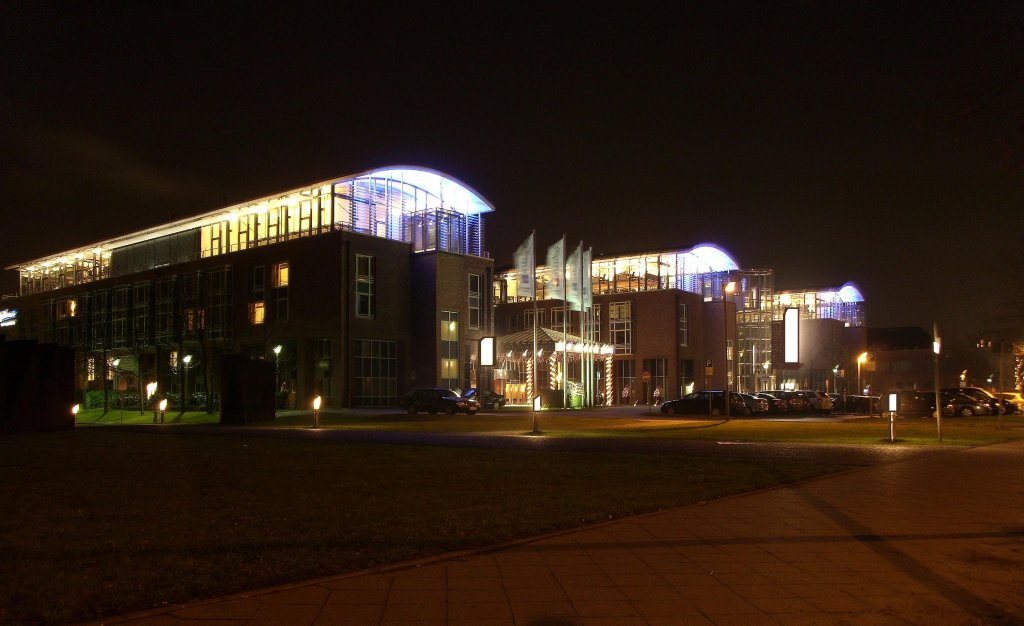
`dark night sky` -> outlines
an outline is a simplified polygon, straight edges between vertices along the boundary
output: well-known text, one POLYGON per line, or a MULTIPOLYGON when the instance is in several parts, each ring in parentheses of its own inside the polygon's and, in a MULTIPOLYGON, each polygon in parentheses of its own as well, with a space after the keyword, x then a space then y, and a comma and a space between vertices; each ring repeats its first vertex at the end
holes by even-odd
MULTIPOLYGON (((488 246, 499 266, 511 264, 511 252, 535 227, 542 247, 564 234, 603 253, 678 248, 709 240, 727 248, 743 267, 775 267, 777 288, 837 285, 853 279, 866 295, 871 326, 939 324, 964 337, 982 329, 1024 241, 1024 176, 1006 146, 1021 126, 1022 110, 962 115, 964 98, 1019 70, 1024 57, 1024 4, 872 3, 765 3, 665 12, 625 6, 601 13, 595 4, 552 12, 542 5, 460 12, 455 5, 403 8, 391 5, 328 13, 283 4, 266 11, 244 3, 233 9, 133 9, 93 3, 2 2, 0 6, 1 211, 0 267, 288 188, 388 164, 417 164, 449 173, 480 191, 497 209, 487 220, 488 246)), ((13 272, 5 273, 3 292, 14 292, 13 272)))

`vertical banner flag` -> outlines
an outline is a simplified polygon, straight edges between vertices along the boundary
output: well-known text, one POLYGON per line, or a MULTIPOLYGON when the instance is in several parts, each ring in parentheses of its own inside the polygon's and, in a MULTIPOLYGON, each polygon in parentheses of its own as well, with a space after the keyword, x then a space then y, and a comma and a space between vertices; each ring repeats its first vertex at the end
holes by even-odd
POLYGON ((516 249, 514 258, 518 281, 517 288, 517 297, 535 297, 535 264, 534 241, 534 232, 529 237, 516 249))
POLYGON ((547 265, 551 273, 551 281, 549 298, 564 300, 566 296, 565 291, 565 242, 564 237, 548 248, 547 255, 547 265))
POLYGON ((581 279, 582 281, 582 297, 584 310, 589 310, 593 307, 592 280, 592 248, 588 248, 583 254, 582 273, 581 279))
POLYGON ((582 277, 580 268, 582 252, 582 243, 568 256, 566 264, 566 299, 570 304, 577 305, 581 305, 582 293, 582 277))

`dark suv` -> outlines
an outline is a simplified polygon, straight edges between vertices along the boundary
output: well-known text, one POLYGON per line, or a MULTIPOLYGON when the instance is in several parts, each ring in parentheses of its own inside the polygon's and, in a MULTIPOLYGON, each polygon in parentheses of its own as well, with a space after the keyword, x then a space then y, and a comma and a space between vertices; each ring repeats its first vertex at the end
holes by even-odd
POLYGON ((479 409, 479 402, 470 398, 463 398, 450 389, 446 388, 429 388, 415 388, 408 391, 403 399, 403 405, 410 415, 421 411, 433 414, 442 412, 450 415, 459 412, 474 415, 479 409))
POLYGON ((506 402, 505 396, 486 389, 470 388, 463 395, 463 397, 477 400, 482 408, 494 410, 503 407, 506 402))

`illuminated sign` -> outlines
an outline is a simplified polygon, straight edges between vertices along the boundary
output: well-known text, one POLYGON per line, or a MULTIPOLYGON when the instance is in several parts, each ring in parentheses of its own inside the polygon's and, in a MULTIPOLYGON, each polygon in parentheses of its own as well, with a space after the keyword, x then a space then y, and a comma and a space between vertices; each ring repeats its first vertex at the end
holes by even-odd
POLYGON ((480 348, 479 352, 480 356, 480 366, 494 366, 494 337, 485 337, 480 340, 480 348))
POLYGON ((17 309, 6 309, 4 310, 0 310, 0 327, 6 327, 15 326, 17 315, 17 309))
POLYGON ((784 314, 784 335, 785 343, 784 354, 786 363, 799 363, 799 309, 795 308, 786 308, 784 314))

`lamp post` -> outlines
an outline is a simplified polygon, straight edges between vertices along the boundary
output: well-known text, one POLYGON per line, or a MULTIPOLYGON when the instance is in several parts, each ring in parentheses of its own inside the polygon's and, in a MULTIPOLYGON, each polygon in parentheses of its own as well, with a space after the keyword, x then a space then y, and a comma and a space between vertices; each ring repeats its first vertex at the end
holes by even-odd
POLYGON ((278 406, 280 392, 279 371, 279 366, 280 356, 282 349, 282 345, 278 344, 272 349, 275 356, 275 379, 274 398, 275 410, 278 406))
MULTIPOLYGON (((158 383, 154 381, 147 384, 146 387, 146 401, 149 402, 155 395, 158 387, 158 383)), ((156 424, 158 415, 157 414, 157 408, 154 404, 153 409, 153 422, 156 424)))
POLYGON ((735 290, 736 282, 730 282, 724 286, 723 293, 723 335, 725 350, 724 370, 725 382, 724 389, 725 414, 727 421, 730 416, 730 407, 731 401, 729 374, 731 373, 729 348, 729 344, 727 336, 728 327, 727 300, 727 294, 732 294, 735 290))
POLYGON ((857 373, 858 387, 858 395, 863 395, 863 389, 861 375, 861 365, 867 361, 868 353, 864 352, 857 357, 858 375, 857 373))
POLYGON ((314 398, 312 406, 313 406, 313 428, 319 428, 319 412, 321 405, 321 397, 319 395, 314 398))
POLYGON ((119 384, 118 367, 121 359, 117 358, 112 361, 112 365, 114 377, 114 390, 117 394, 119 409, 119 422, 123 424, 123 398, 120 393, 119 388, 119 384))
POLYGON ((770 381, 769 370, 771 365, 770 361, 765 361, 762 366, 764 370, 765 382, 765 387, 764 391, 768 390, 770 386, 770 381))
POLYGON ((935 414, 937 426, 937 434, 939 442, 942 442, 941 421, 941 414, 942 408, 941 404, 940 385, 939 360, 941 348, 941 340, 938 334, 937 323, 933 323, 933 327, 934 379, 933 379, 935 399, 935 414))
POLYGON ((187 410, 188 396, 188 374, 193 356, 189 354, 184 356, 182 360, 184 371, 184 379, 182 399, 182 414, 187 410))
POLYGON ((833 378, 833 386, 832 391, 834 394, 838 394, 837 385, 837 377, 839 369, 839 365, 837 364, 832 368, 833 378))

